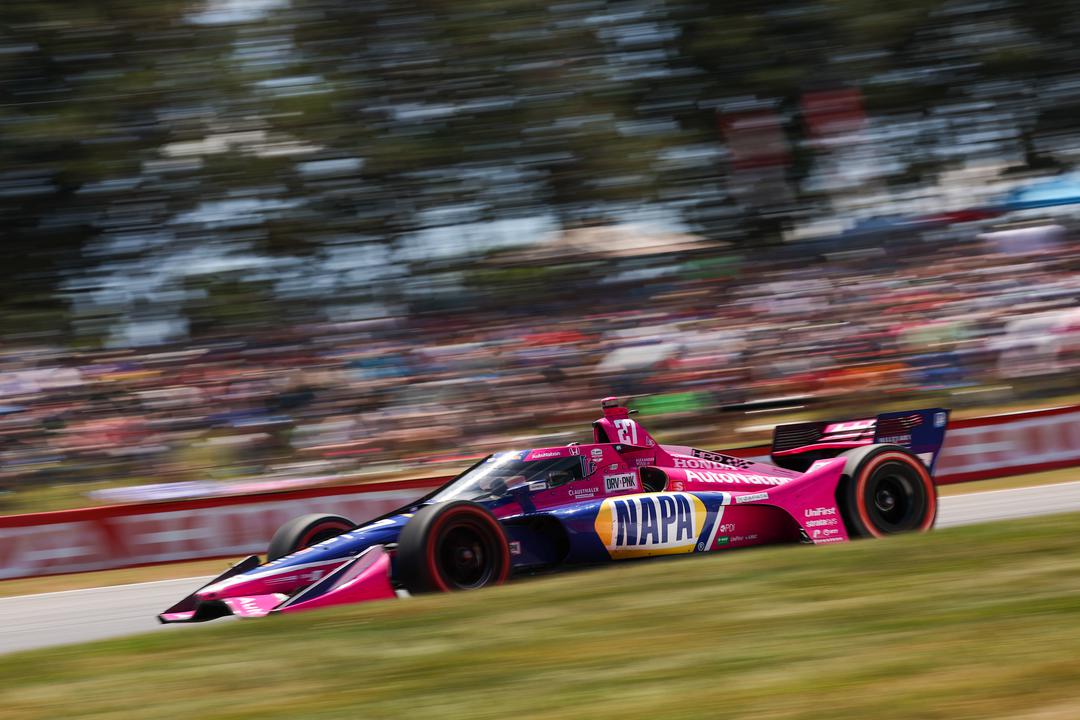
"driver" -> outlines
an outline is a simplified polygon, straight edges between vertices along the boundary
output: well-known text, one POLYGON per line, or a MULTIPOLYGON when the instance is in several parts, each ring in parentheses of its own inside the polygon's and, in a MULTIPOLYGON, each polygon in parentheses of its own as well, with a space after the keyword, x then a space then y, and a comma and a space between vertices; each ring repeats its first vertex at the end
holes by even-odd
POLYGON ((502 476, 496 475, 490 477, 488 481, 482 485, 482 488, 493 497, 498 497, 506 493, 509 489, 518 487, 528 481, 523 475, 515 474, 516 475, 502 476))

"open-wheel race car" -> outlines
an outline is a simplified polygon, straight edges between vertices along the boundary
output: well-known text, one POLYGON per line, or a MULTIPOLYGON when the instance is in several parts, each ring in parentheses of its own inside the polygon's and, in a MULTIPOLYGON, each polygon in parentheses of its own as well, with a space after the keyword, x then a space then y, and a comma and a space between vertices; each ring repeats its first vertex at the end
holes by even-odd
POLYGON ((685 446, 659 444, 623 407, 610 397, 602 402, 603 416, 593 423, 592 443, 493 453, 433 492, 392 513, 359 525, 335 515, 305 515, 283 525, 271 540, 266 561, 250 556, 158 616, 162 622, 198 622, 231 614, 252 617, 392 597, 402 589, 412 593, 474 589, 504 582, 513 574, 642 557, 709 552, 774 543, 830 543, 932 528, 938 503, 932 473, 945 433, 949 413, 941 408, 894 412, 862 419, 780 425, 773 434, 772 464, 685 446))

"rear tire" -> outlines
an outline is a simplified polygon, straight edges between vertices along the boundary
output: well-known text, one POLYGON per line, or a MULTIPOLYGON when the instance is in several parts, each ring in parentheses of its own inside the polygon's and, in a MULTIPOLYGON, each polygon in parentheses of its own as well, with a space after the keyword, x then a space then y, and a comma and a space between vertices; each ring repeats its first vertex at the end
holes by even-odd
POLYGON ((511 560, 505 533, 499 521, 483 506, 471 502, 457 501, 426 506, 417 512, 404 527, 398 539, 395 561, 395 577, 410 593, 439 592, 475 589, 504 582, 510 574, 511 560))
POLYGON ((281 526, 275 533, 270 542, 267 554, 268 562, 275 560, 342 534, 355 528, 356 524, 344 517, 327 514, 309 514, 295 518, 281 526))
POLYGON ((848 458, 844 476, 837 492, 837 500, 850 537, 879 537, 906 532, 925 532, 933 526, 937 512, 937 498, 936 487, 927 469, 920 459, 902 447, 890 445, 875 445, 844 452, 839 456, 848 458))

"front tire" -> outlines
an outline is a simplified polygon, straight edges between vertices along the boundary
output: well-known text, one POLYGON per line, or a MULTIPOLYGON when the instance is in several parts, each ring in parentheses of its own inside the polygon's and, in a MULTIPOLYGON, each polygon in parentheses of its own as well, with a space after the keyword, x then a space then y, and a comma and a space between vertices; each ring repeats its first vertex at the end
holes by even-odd
POLYGON ((356 524, 346 518, 335 515, 315 513, 297 517, 281 526, 276 532, 270 542, 267 554, 268 562, 275 560, 342 534, 355 528, 356 524))
POLYGON ((877 445, 845 452, 848 462, 837 498, 849 535, 853 537, 879 537, 906 532, 925 532, 933 526, 937 512, 937 498, 936 487, 927 469, 920 459, 904 448, 890 445, 877 445))
POLYGON ((426 506, 417 512, 404 527, 399 537, 395 560, 395 578, 411 593, 469 590, 502 583, 508 578, 511 567, 510 553, 504 530, 498 520, 483 506, 471 502, 457 501, 426 506))

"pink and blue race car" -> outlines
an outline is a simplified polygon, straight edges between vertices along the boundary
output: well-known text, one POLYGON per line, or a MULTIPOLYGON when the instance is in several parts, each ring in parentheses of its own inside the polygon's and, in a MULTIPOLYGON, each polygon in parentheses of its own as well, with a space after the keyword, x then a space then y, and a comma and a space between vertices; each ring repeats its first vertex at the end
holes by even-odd
POLYGON ((602 402, 603 416, 593 423, 592 443, 494 453, 428 495, 395 512, 358 526, 339 515, 306 515, 283 525, 271 540, 266 563, 252 555, 158 616, 162 623, 197 622, 228 615, 252 617, 393 597, 403 590, 413 593, 474 589, 501 583, 513 575, 633 558, 711 552, 775 543, 823 544, 932 528, 938 503, 932 474, 949 419, 946 409, 929 409, 881 414, 873 418, 778 426, 773 436, 772 464, 685 446, 659 444, 623 407, 610 397, 602 402))

